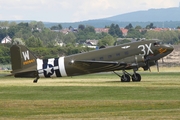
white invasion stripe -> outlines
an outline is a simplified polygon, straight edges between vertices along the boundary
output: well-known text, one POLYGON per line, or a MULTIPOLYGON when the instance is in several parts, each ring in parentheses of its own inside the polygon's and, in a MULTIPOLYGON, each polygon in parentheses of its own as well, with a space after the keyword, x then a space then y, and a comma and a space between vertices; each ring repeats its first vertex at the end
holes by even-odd
POLYGON ((37 65, 37 70, 43 69, 42 66, 43 62, 42 59, 36 59, 37 65))
POLYGON ((65 70, 64 57, 60 57, 59 60, 59 69, 62 77, 65 76, 67 76, 66 70, 65 70))
POLYGON ((41 59, 36 59, 37 63, 37 68, 39 75, 39 77, 44 77, 43 68, 42 69, 43 60, 41 59))

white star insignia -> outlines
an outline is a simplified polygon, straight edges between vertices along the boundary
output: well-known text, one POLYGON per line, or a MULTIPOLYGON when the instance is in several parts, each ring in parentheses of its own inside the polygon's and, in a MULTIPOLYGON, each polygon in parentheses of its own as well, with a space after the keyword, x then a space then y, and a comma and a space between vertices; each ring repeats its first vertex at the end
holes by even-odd
POLYGON ((44 69, 47 73, 48 75, 49 73, 52 74, 52 70, 51 72, 52 68, 48 67, 50 66, 48 64, 46 69, 44 69))

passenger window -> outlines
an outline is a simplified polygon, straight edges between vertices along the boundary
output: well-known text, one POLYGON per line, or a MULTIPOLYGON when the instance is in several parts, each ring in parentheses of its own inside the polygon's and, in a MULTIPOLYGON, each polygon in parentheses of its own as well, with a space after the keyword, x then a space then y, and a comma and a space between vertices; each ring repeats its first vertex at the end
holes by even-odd
POLYGON ((117 57, 120 56, 120 53, 117 53, 116 55, 117 57))
POLYGON ((108 58, 112 58, 112 55, 108 55, 108 58))
POLYGON ((128 55, 130 53, 127 51, 123 54, 128 55))
POLYGON ((103 60, 105 58, 101 57, 100 56, 100 60, 103 60))

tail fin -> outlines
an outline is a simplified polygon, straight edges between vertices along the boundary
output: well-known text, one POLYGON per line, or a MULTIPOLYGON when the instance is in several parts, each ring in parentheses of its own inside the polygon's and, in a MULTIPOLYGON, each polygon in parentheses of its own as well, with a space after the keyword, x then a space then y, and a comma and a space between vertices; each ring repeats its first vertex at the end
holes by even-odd
POLYGON ((12 74, 16 75, 14 76, 25 77, 34 77, 34 73, 38 72, 37 71, 37 64, 36 60, 37 58, 33 55, 29 49, 22 45, 13 45, 10 49, 11 57, 12 71, 13 69, 12 74))

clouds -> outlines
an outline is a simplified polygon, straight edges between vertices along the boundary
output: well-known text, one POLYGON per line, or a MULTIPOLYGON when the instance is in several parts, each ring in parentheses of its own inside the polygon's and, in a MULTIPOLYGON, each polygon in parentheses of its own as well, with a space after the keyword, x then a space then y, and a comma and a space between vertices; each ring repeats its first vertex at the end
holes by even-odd
POLYGON ((179 0, 145 0, 147 1, 141 0, 89 0, 91 1, 83 0, 12 0, 0 0, 0 19, 3 20, 35 20, 39 21, 60 22, 72 22, 85 20, 103 18, 134 11, 143 10, 147 10, 151 8, 160 8, 177 7, 179 4, 179 0))
POLYGON ((108 15, 109 11, 110 11, 114 9, 113 7, 114 7, 113 3, 108 0, 93 0, 89 1, 85 1, 81 3, 81 4, 76 10, 73 15, 75 19, 76 18, 78 19, 82 18, 83 19, 81 16, 84 16, 84 19, 91 19, 95 19, 105 17, 110 15, 108 15))

